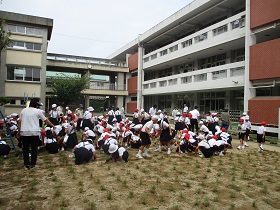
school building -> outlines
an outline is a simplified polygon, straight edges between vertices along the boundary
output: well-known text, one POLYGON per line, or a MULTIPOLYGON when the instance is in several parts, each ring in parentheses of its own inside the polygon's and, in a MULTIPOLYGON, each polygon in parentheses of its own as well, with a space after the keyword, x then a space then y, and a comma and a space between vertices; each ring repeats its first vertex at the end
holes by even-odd
POLYGON ((127 110, 131 113, 136 107, 148 110, 153 104, 157 104, 160 109, 171 111, 175 106, 182 109, 185 102, 191 110, 197 104, 201 112, 218 111, 222 109, 229 109, 234 120, 238 119, 243 112, 247 111, 250 116, 250 121, 257 124, 265 120, 269 125, 268 131, 278 132, 280 99, 280 0, 195 0, 139 36, 108 57, 110 59, 116 59, 126 61, 130 72, 127 76, 128 91, 130 95, 126 98, 127 110))

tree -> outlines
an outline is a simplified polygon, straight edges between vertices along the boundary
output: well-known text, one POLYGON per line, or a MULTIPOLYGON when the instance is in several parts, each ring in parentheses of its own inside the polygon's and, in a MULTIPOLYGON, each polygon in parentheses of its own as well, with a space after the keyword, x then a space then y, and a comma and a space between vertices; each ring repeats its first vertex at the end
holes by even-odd
POLYGON ((2 52, 5 48, 6 50, 6 48, 12 40, 9 38, 11 34, 9 30, 9 32, 6 32, 3 28, 3 24, 5 21, 1 19, 0 20, 0 52, 2 52))
POLYGON ((62 73, 57 75, 57 77, 52 77, 50 80, 51 87, 53 91, 54 94, 59 102, 64 102, 65 105, 69 104, 69 103, 80 99, 82 96, 81 92, 89 87, 89 77, 85 76, 80 77, 78 76, 69 76, 62 73))
POLYGON ((7 97, 0 96, 0 106, 4 105, 5 104, 10 103, 10 99, 6 98, 7 97))

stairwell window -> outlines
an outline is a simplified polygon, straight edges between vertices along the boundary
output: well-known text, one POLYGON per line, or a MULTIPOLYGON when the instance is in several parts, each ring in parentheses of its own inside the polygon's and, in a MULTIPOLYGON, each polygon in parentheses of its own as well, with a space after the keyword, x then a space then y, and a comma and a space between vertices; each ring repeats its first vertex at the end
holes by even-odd
POLYGON ((21 49, 26 50, 41 51, 42 49, 42 44, 36 43, 27 42, 17 41, 12 41, 8 46, 8 48, 21 49))
POLYGON ((42 36, 43 32, 42 28, 37 28, 26 26, 14 25, 10 25, 9 23, 8 28, 8 30, 13 33, 25 34, 29 35, 42 36))
POLYGON ((8 66, 7 69, 7 80, 20 81, 40 81, 40 69, 38 68, 26 67, 12 66, 8 66))
POLYGON ((227 32, 228 28, 227 25, 228 24, 224 25, 215 29, 213 29, 213 36, 214 36, 227 32))
POLYGON ((167 54, 167 49, 164 50, 160 52, 160 56, 163 56, 167 54))

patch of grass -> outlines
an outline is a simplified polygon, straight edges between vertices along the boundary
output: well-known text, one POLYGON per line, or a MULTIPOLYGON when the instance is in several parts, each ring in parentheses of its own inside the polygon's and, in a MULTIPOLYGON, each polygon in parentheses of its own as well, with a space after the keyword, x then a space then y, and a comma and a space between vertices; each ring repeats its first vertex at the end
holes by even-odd
POLYGON ((268 194, 269 193, 268 188, 266 185, 264 185, 261 191, 266 194, 268 194))
POLYGON ((276 191, 280 191, 280 184, 276 185, 275 189, 276 191))
POLYGON ((255 208, 257 208, 257 204, 255 199, 252 203, 252 207, 255 208))
POLYGON ((90 202, 89 201, 87 210, 97 210, 96 204, 94 202, 90 202))
POLYGON ((134 192, 133 191, 129 191, 128 197, 131 198, 135 197, 134 196, 134 192))
POLYGON ((208 198, 204 198, 202 203, 204 207, 209 207, 210 205, 209 199, 208 198))
POLYGON ((112 200, 112 191, 107 191, 107 196, 106 196, 108 200, 112 200))
POLYGON ((202 191, 201 188, 197 188, 195 192, 197 194, 201 194, 202 191))
POLYGON ((235 191, 231 191, 230 196, 230 198, 236 198, 237 196, 236 192, 235 191))
POLYGON ((173 185, 168 185, 167 189, 172 192, 175 192, 176 190, 173 185))
POLYGON ((141 197, 141 204, 146 205, 147 205, 147 197, 148 196, 144 195, 142 196, 141 197))
POLYGON ((67 200, 63 199, 60 201, 60 207, 67 207, 69 204, 67 200))
POLYGON ((56 189, 54 195, 54 197, 59 197, 61 194, 61 190, 60 189, 56 189))
POLYGON ((181 209, 179 205, 177 204, 175 205, 174 203, 173 206, 168 209, 173 210, 180 210, 181 209))
POLYGON ((105 191, 106 189, 104 185, 101 185, 100 188, 101 191, 105 191))
POLYGON ((157 193, 156 192, 156 186, 154 185, 153 184, 150 188, 150 192, 153 194, 157 193))
POLYGON ((84 191, 83 187, 80 187, 79 189, 79 193, 83 193, 84 191))
POLYGON ((74 173, 75 171, 73 167, 74 166, 68 166, 68 170, 70 173, 74 173))
POLYGON ((36 209, 36 205, 32 202, 34 201, 29 201, 28 204, 28 209, 32 210, 35 209, 36 209))
POLYGON ((232 210, 236 208, 236 207, 235 203, 231 203, 229 209, 232 210))
POLYGON ((127 180, 125 178, 122 182, 123 186, 127 186, 127 180))
POLYGON ((83 186, 84 185, 83 181, 79 181, 78 184, 79 186, 83 186))
POLYGON ((191 188, 191 183, 188 181, 184 182, 186 183, 186 187, 189 188, 191 188))

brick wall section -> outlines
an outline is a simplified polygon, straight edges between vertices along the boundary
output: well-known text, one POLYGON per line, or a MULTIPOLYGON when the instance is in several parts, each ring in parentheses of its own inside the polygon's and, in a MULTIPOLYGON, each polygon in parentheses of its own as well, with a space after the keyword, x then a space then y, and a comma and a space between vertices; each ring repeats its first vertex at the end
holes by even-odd
POLYGON ((128 93, 131 94, 137 94, 137 84, 138 76, 130 78, 128 80, 128 93))
POLYGON ((128 57, 128 65, 129 71, 135 70, 138 69, 138 53, 136 53, 128 57))
POLYGON ((251 0, 250 15, 251 13, 250 25, 251 29, 253 29, 262 25, 264 25, 275 21, 280 20, 280 1, 278 0, 251 0))
POLYGON ((128 102, 127 105, 127 113, 134 113, 135 108, 137 108, 137 102, 135 101, 130 101, 132 102, 128 102))
MULTIPOLYGON (((250 47, 250 72, 249 79, 252 80, 264 79, 275 78, 280 78, 280 38, 273 40, 254 45, 250 47)), ((280 12, 280 7, 279 9, 279 14, 280 12)))
POLYGON ((262 123, 260 122, 265 121, 268 123, 266 124, 271 124, 278 125, 278 112, 280 105, 280 97, 273 97, 269 98, 265 97, 266 98, 257 97, 250 100, 249 101, 249 109, 250 121, 254 123, 262 123))

